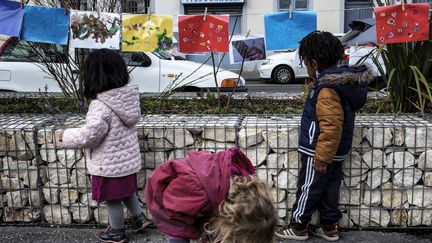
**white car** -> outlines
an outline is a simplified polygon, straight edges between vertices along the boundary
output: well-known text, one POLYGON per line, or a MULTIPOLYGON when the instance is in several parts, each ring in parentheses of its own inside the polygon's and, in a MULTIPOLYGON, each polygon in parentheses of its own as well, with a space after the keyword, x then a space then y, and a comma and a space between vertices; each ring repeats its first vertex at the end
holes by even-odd
POLYGON ((262 63, 259 69, 260 78, 266 80, 270 80, 277 83, 284 84, 290 83, 297 78, 304 78, 308 77, 307 71, 305 65, 301 64, 299 60, 297 51, 292 51, 290 52, 286 52, 275 54, 270 56, 264 61, 262 63))
MULTIPOLYGON (((201 89, 209 89, 214 90, 216 87, 212 66, 206 65, 184 60, 178 60, 167 53, 121 53, 131 69, 131 83, 139 85, 140 92, 161 92, 167 90, 188 90, 193 91, 201 89)), ((61 91, 56 81, 49 75, 40 68, 44 66, 37 63, 38 57, 28 43, 18 41, 10 37, 0 48, 0 90, 5 91, 28 92, 35 92, 43 90, 47 87, 47 92, 59 92, 61 91)), ((245 80, 237 74, 228 70, 220 69, 217 75, 217 79, 218 87, 224 91, 232 90, 237 85, 236 91, 246 91, 245 80)), ((52 62, 59 62, 58 53, 52 53, 53 48, 47 48, 47 44, 37 43, 46 57, 52 57, 52 62)), ((62 53, 65 57, 65 46, 55 45, 56 51, 62 53)), ((71 57, 77 56, 74 49, 69 49, 71 57)), ((72 72, 77 74, 77 69, 72 72)))

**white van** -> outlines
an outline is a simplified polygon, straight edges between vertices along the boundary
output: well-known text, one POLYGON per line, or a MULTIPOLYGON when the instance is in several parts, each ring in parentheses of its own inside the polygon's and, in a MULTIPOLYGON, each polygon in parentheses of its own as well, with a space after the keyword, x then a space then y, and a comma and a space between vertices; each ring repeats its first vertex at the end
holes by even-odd
MULTIPOLYGON (((185 90, 194 91, 202 89, 216 90, 214 74, 212 66, 179 59, 167 53, 161 53, 121 53, 130 68, 131 83, 139 85, 140 92, 162 92, 168 90, 185 90)), ((61 92, 57 82, 48 74, 44 70, 44 66, 40 62, 41 58, 37 55, 35 50, 27 42, 19 41, 15 38, 9 38, 0 48, 0 91, 33 92, 44 91, 46 86, 48 92, 61 92)), ((236 91, 246 91, 244 78, 233 72, 221 68, 217 74, 217 79, 218 87, 223 91, 230 91, 237 85, 236 91)), ((66 46, 45 44, 37 43, 36 45, 45 57, 44 59, 53 62, 62 62, 67 59, 67 51, 66 46)), ((74 49, 70 49, 69 52, 73 61, 79 62, 78 58, 74 59, 77 53, 74 49)), ((77 73, 77 70, 72 70, 72 73, 77 73)))

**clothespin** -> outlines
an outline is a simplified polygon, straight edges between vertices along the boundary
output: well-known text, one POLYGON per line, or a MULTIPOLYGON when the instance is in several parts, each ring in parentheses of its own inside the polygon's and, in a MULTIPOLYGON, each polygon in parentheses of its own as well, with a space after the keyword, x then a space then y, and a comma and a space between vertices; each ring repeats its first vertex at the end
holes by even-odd
POLYGON ((95 6, 97 13, 98 17, 100 17, 100 9, 98 5, 95 6))
POLYGON ((20 3, 20 7, 23 8, 24 6, 24 0, 21 0, 20 3))
POLYGON ((289 13, 289 18, 292 19, 293 8, 293 4, 290 4, 289 13))
POLYGON ((205 7, 205 8, 203 19, 204 23, 206 20, 208 9, 208 7, 205 7))
POLYGON ((405 0, 401 0, 402 7, 402 11, 405 11, 405 0))
POLYGON ((68 1, 66 0, 64 0, 64 14, 67 15, 68 9, 68 1))
POLYGON ((250 34, 251 31, 250 28, 246 34, 245 38, 248 38, 250 34))
POLYGON ((147 9, 148 17, 148 21, 150 21, 151 17, 152 12, 151 14, 151 9, 149 6, 147 9))

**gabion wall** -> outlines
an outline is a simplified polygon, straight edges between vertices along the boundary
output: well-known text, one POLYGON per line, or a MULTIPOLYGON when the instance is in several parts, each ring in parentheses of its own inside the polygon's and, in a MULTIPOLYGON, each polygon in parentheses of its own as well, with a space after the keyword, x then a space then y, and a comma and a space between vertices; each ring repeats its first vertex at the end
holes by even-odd
MULTIPOLYGON (((348 228, 407 227, 432 227, 432 123, 427 119, 410 115, 396 116, 357 116, 353 149, 343 164, 344 174, 340 197, 340 207, 343 212, 341 226, 348 228)), ((58 135, 63 128, 83 125, 84 117, 51 117, 0 115, 0 224, 11 224, 36 223, 60 225, 78 224, 93 225, 104 225, 108 223, 107 208, 103 204, 99 205, 91 199, 90 176, 85 168, 86 152, 79 150, 65 150, 58 140, 58 135)), ((145 212, 143 189, 146 180, 156 166, 170 159, 184 157, 189 150, 205 150, 215 152, 234 146, 240 147, 252 161, 256 167, 258 176, 269 183, 272 189, 280 221, 289 221, 290 211, 294 203, 299 164, 299 156, 297 152, 300 117, 280 116, 177 116, 148 115, 143 117, 138 130, 143 166, 138 175, 138 194, 145 212)), ((317 222, 319 216, 315 214, 314 221, 317 222)))

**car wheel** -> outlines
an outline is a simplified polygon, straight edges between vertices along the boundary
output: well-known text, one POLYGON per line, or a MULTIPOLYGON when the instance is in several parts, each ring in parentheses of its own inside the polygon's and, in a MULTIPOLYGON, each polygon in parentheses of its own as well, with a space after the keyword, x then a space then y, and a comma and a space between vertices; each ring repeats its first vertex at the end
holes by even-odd
POLYGON ((289 66, 279 66, 273 71, 272 76, 272 80, 277 83, 282 84, 286 84, 290 83, 295 80, 294 74, 292 70, 289 66))

